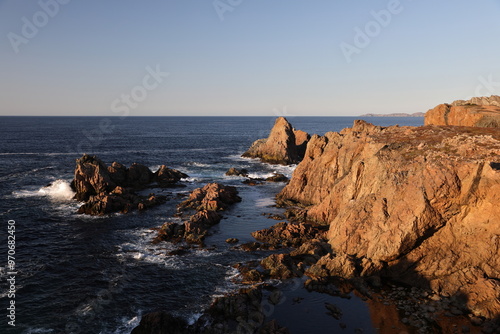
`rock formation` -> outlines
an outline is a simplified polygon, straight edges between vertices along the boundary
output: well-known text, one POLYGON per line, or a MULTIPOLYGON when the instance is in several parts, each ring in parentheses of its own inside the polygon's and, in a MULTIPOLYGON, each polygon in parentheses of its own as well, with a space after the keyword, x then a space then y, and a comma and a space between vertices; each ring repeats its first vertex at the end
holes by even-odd
POLYGON ((315 275, 354 276, 382 276, 415 286, 431 289, 444 296, 460 296, 474 314, 487 317, 500 316, 500 182, 500 130, 463 127, 378 127, 362 121, 356 121, 353 127, 337 133, 328 133, 321 137, 316 135, 310 140, 303 160, 297 167, 289 183, 278 196, 278 202, 285 204, 296 203, 306 207, 308 220, 329 226, 327 237, 334 252, 325 256, 308 270, 315 275))
POLYGON ((492 96, 490 97, 475 97, 467 101, 461 100, 455 101, 451 104, 442 104, 428 111, 425 116, 425 125, 448 125, 463 126, 486 127, 492 127, 496 128, 500 127, 500 96, 492 96))
POLYGON ((191 244, 202 244, 208 233, 209 228, 219 223, 222 217, 218 212, 225 210, 231 205, 241 201, 236 188, 215 183, 209 183, 202 188, 198 188, 192 191, 188 199, 178 205, 179 216, 182 210, 193 209, 197 212, 189 217, 189 220, 179 224, 172 222, 168 222, 158 229, 158 233, 152 243, 158 243, 162 241, 167 241, 176 242, 185 241, 191 244))
POLYGON ((303 131, 293 129, 290 123, 283 117, 277 118, 268 138, 266 139, 260 139, 254 142, 248 151, 247 151, 241 156, 252 158, 259 158, 261 161, 274 164, 281 164, 285 165, 297 163, 301 161, 304 155, 307 144, 310 138, 309 134, 303 131))
POLYGON ((163 166, 156 173, 152 173, 150 169, 143 165, 135 163, 128 169, 120 163, 114 162, 108 168, 97 156, 84 155, 79 159, 77 159, 74 176, 71 186, 75 193, 75 199, 85 202, 79 209, 77 213, 93 215, 102 215, 119 212, 125 213, 135 209, 142 210, 162 203, 167 199, 163 196, 156 196, 152 193, 147 197, 137 195, 134 190, 144 189, 156 180, 159 186, 172 186, 182 178, 187 177, 187 175, 176 170, 170 169, 163 166))

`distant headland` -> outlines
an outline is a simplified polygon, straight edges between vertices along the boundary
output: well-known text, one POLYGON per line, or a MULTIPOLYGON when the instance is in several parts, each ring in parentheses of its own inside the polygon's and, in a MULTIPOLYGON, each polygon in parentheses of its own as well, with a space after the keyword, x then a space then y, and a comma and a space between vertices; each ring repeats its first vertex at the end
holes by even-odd
POLYGON ((376 114, 370 113, 361 115, 358 117, 424 117, 426 113, 422 112, 417 112, 415 113, 410 114, 406 113, 401 113, 381 114, 376 114))

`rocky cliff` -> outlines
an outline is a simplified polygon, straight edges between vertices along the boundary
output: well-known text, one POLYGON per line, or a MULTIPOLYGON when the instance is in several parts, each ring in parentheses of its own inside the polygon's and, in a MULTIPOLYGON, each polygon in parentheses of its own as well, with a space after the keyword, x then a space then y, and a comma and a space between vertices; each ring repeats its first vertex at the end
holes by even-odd
POLYGON ((353 127, 337 133, 328 133, 323 136, 314 135, 309 142, 303 161, 298 165, 290 182, 278 196, 278 201, 284 204, 298 203, 307 207, 307 219, 329 226, 327 237, 335 255, 329 253, 310 269, 311 276, 320 273, 341 276, 383 276, 414 286, 429 288, 443 295, 461 298, 472 313, 488 317, 500 316, 500 177, 500 130, 465 127, 378 127, 362 121, 356 121, 353 127))
POLYGON ((492 96, 490 97, 475 97, 467 101, 461 100, 455 101, 451 104, 442 104, 428 111, 425 116, 425 125, 448 125, 463 126, 486 127, 500 127, 500 96, 492 96))
POLYGON ((255 141, 252 145, 249 150, 242 155, 243 157, 258 158, 262 161, 267 163, 288 165, 297 163, 301 161, 304 155, 307 144, 310 137, 306 132, 299 130, 295 130, 287 120, 283 117, 277 118, 268 138, 255 141))

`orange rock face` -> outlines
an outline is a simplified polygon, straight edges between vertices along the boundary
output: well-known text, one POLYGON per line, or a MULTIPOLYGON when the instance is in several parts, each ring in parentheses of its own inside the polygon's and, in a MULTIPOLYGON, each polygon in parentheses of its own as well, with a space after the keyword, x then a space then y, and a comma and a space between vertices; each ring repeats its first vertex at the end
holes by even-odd
POLYGON ((254 142, 248 151, 245 152, 242 157, 257 158, 264 162, 276 164, 281 164, 285 165, 299 163, 302 159, 309 139, 309 135, 303 131, 293 129, 290 123, 283 117, 277 118, 268 138, 266 139, 260 139, 254 142))
POLYGON ((500 96, 490 96, 492 97, 476 98, 466 101, 461 100, 453 102, 452 104, 442 104, 428 111, 425 116, 425 125, 448 125, 463 126, 486 127, 491 127, 500 128, 500 96))
POLYGON ((349 275, 381 275, 412 285, 432 289, 440 294, 459 296, 465 299, 470 310, 477 315, 492 317, 500 315, 500 158, 500 130, 462 127, 377 127, 362 121, 356 121, 353 128, 337 133, 328 133, 323 136, 313 136, 308 144, 304 159, 297 167, 290 182, 278 196, 278 200, 286 203, 297 202, 307 206, 307 219, 329 225, 328 239, 339 260, 329 254, 317 263, 324 264, 323 269, 338 272, 339 265, 346 256, 356 264, 355 273, 349 270, 349 275))

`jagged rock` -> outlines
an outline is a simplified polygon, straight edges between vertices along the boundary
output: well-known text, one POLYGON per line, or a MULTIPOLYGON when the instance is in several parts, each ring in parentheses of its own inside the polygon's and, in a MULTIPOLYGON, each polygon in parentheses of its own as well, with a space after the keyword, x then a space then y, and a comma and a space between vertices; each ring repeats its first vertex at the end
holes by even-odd
POLYGON ((298 268, 290 255, 286 254, 273 254, 261 260, 261 266, 265 269, 269 270, 269 275, 271 278, 284 279, 300 276, 303 274, 298 268))
POLYGON ((324 228, 321 229, 312 225, 303 223, 295 224, 283 222, 280 222, 269 228, 253 232, 252 235, 256 240, 268 243, 275 246, 298 247, 310 240, 324 237, 326 232, 324 228))
POLYGON ((74 198, 80 201, 87 201, 92 196, 112 191, 117 185, 112 179, 104 163, 95 156, 85 155, 76 160, 76 166, 73 180, 71 186, 76 193, 74 198))
POLYGON ((230 244, 234 244, 239 242, 239 239, 235 238, 229 238, 225 240, 225 242, 230 244))
POLYGON ((236 194, 238 193, 235 187, 226 186, 216 183, 210 183, 201 188, 195 189, 190 195, 188 199, 179 205, 179 209, 191 208, 197 210, 209 210, 218 211, 227 209, 228 206, 241 201, 241 198, 236 194))
POLYGON ((168 168, 164 165, 162 165, 154 175, 155 179, 156 179, 159 186, 162 187, 169 187, 176 184, 182 179, 188 177, 188 175, 177 170, 168 168))
POLYGON ((455 101, 451 104, 442 104, 428 111, 425 116, 425 125, 449 125, 462 126, 487 127, 500 128, 500 96, 492 96, 490 97, 475 97, 467 101, 461 100, 455 101))
POLYGON ((153 172, 146 166, 137 163, 133 163, 127 171, 127 186, 138 188, 143 188, 150 184, 153 180, 153 172))
POLYGON ((246 169, 237 169, 233 167, 232 167, 224 174, 227 176, 238 176, 247 177, 249 173, 248 172, 246 169))
POLYGON ((270 177, 266 178, 266 181, 271 182, 287 182, 288 180, 288 179, 285 175, 281 174, 276 174, 270 177))
MULTIPOLYGON (((236 188, 222 185, 215 183, 210 183, 203 187, 193 190, 188 199, 178 206, 179 211, 192 208, 198 212, 190 216, 189 220, 180 224, 169 222, 165 223, 158 231, 157 236, 153 239, 153 243, 157 243, 163 241, 179 242, 184 241, 191 244, 198 244, 202 245, 205 238, 208 234, 208 230, 213 226, 219 223, 222 217, 217 211, 224 210, 230 205, 242 200, 237 194, 236 188)), ((182 216, 180 211, 178 215, 182 216)))
POLYGON ((156 196, 152 193, 147 197, 137 195, 134 191, 136 189, 143 189, 147 186, 154 180, 153 174, 149 168, 143 165, 135 163, 128 169, 120 163, 114 162, 111 166, 107 167, 99 158, 85 154, 79 159, 77 159, 74 176, 71 186, 75 193, 75 199, 85 202, 79 209, 78 213, 82 214, 97 215, 103 215, 117 212, 126 213, 133 210, 143 210, 163 203, 167 200, 165 196, 156 196))
POLYGON ((467 305, 474 314, 489 317, 500 315, 500 256, 500 171, 492 167, 500 162, 500 131, 496 129, 460 127, 379 127, 357 120, 352 128, 311 138, 304 159, 297 167, 289 183, 278 196, 278 201, 295 202, 307 207, 307 220, 329 225, 327 237, 336 256, 324 262, 324 268, 331 272, 339 272, 336 261, 350 269, 340 275, 351 277, 352 273, 372 276, 379 274, 410 285, 429 288, 436 292, 450 295, 461 294, 467 297, 467 305))
POLYGON ((260 139, 254 142, 248 151, 247 151, 241 156, 252 158, 259 158, 261 161, 274 164, 281 164, 285 165, 299 163, 302 159, 310 136, 306 133, 298 130, 294 130, 288 121, 283 117, 277 118, 268 138, 266 139, 260 139))

